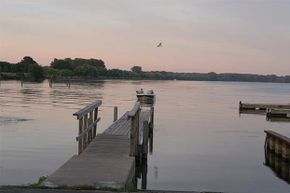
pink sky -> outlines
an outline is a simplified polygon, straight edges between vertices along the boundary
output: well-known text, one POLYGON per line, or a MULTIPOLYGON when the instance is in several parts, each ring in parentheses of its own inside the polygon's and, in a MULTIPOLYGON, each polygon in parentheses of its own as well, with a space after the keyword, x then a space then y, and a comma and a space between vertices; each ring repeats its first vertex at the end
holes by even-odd
POLYGON ((19 62, 23 56, 29 55, 42 65, 48 65, 55 58, 77 57, 86 58, 95 58, 104 60, 107 68, 129 69, 134 65, 140 65, 145 70, 159 70, 183 72, 230 72, 286 75, 290 73, 290 21, 290 1, 285 0, 243 1, 219 0, 215 1, 205 0, 125 0, 121 1, 111 0, 86 0, 82 1, 72 0, 28 0, 24 1, 18 0, 0 0, 0 61, 19 62), (157 49, 156 44, 163 42, 163 47, 157 49))

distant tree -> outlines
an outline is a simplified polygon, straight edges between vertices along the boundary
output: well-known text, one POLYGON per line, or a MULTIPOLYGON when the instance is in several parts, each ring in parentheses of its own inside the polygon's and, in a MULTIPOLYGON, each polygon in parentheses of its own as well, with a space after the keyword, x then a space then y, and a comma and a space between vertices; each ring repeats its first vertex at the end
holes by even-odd
POLYGON ((97 76, 96 68, 90 65, 84 64, 86 65, 80 65, 75 68, 75 70, 74 70, 76 75, 81 76, 89 77, 93 77, 97 76))
POLYGON ((209 82, 210 81, 216 81, 218 79, 218 75, 214 72, 211 72, 207 74, 209 82))
POLYGON ((285 83, 290 83, 290 76, 288 75, 286 76, 285 77, 285 83))
POLYGON ((57 69, 67 69, 71 70, 73 69, 70 61, 68 58, 64 60, 60 59, 56 59, 56 57, 52 63, 51 61, 51 67, 57 69))
POLYGON ((74 74, 75 73, 71 70, 67 69, 64 69, 60 70, 60 75, 65 77, 69 76, 73 76, 74 74))
POLYGON ((46 77, 50 78, 55 77, 57 77, 61 75, 61 71, 60 73, 61 70, 49 67, 44 67, 44 72, 46 77))
POLYGON ((33 60, 33 58, 29 56, 24 56, 23 59, 18 63, 23 64, 37 64, 37 62, 33 60))
POLYGON ((43 79, 44 75, 44 73, 43 69, 40 65, 36 64, 29 64, 28 68, 28 72, 31 73, 32 77, 33 77, 34 81, 38 81, 42 79, 43 79))
POLYGON ((142 67, 140 66, 133 66, 131 69, 131 71, 137 73, 141 73, 142 71, 142 67))
MULTIPOLYGON (((43 69, 37 62, 33 60, 33 58, 29 56, 25 56, 20 62, 15 65, 16 70, 15 71, 19 73, 17 74, 29 73, 31 77, 29 78, 32 79, 35 81, 38 81, 44 78, 44 73, 43 69)), ((23 78, 23 76, 20 77, 23 78)))

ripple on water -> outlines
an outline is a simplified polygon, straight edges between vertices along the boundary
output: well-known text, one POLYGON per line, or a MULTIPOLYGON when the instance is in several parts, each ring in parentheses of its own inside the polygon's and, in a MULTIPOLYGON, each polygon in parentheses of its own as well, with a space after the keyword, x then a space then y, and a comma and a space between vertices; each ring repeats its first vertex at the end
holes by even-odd
POLYGON ((17 117, 6 117, 0 116, 0 125, 16 124, 16 123, 28 121, 29 121, 33 119, 29 119, 17 117))

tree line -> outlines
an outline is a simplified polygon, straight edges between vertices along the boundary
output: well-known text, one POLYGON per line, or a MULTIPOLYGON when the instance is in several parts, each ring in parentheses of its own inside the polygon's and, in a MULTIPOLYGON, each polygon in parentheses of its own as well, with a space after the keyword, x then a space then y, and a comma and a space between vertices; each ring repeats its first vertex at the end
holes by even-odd
POLYGON ((12 79, 25 80, 38 81, 43 80, 44 76, 44 71, 42 66, 41 66, 29 56, 25 56, 21 61, 15 64, 3 61, 0 61, 0 79, 12 79))
POLYGON ((131 70, 111 69, 106 68, 104 61, 97 59, 89 59, 77 58, 73 59, 69 58, 61 59, 54 59, 50 64, 50 66, 41 66, 29 56, 25 56, 20 62, 13 64, 8 62, 0 61, 0 79, 26 79, 34 81, 40 81, 46 78, 52 79, 63 78, 69 79, 70 78, 77 78, 104 79, 139 79, 162 80, 182 80, 205 81, 232 81, 255 82, 269 82, 290 83, 290 76, 265 75, 251 74, 227 73, 217 73, 213 72, 205 73, 183 73, 160 71, 143 71, 141 66, 133 66, 131 70))

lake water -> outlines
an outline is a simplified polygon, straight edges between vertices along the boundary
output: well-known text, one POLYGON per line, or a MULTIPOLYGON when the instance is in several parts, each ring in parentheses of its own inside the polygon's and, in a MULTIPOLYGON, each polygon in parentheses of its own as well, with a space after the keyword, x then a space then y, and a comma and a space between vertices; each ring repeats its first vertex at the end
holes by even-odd
POLYGON ((98 127, 98 132, 102 132, 113 120, 113 106, 119 106, 119 115, 132 108, 136 100, 135 91, 141 88, 154 90, 157 96, 155 108, 154 153, 148 157, 148 189, 208 191, 282 193, 290 193, 290 185, 276 176, 270 168, 264 165, 265 159, 264 150, 265 130, 271 129, 290 137, 290 122, 268 122, 263 115, 238 115, 238 101, 249 102, 290 103, 290 84, 214 82, 172 81, 131 81, 109 80, 95 83, 73 83, 69 89, 63 83, 55 84, 50 88, 47 81, 40 83, 25 83, 23 87, 16 81, 2 81, 0 89, 0 184, 20 184, 36 182, 40 176, 49 175, 77 152, 77 143, 75 139, 77 132, 78 122, 72 114, 89 103, 97 99, 104 100, 100 113, 102 119, 98 127))

